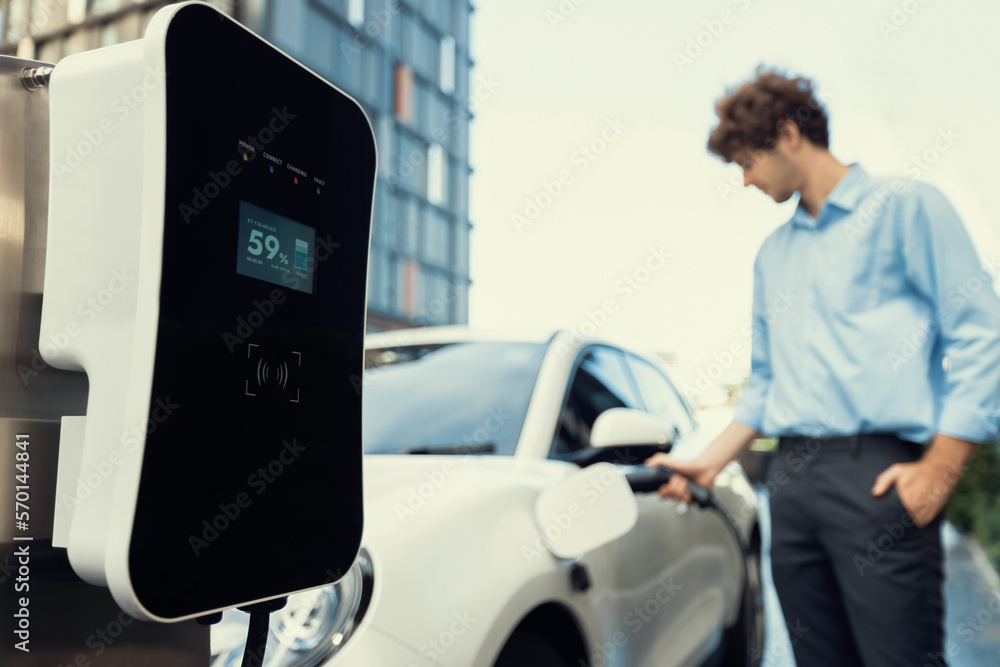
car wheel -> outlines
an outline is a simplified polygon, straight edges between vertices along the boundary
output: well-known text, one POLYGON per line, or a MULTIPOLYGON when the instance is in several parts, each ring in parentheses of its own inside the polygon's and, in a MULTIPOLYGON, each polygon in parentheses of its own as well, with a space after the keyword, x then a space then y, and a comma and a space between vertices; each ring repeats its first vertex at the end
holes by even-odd
POLYGON ((516 632, 507 642, 496 661, 493 667, 574 667, 571 662, 545 638, 528 632, 516 632))
POLYGON ((760 554, 761 549, 759 537, 755 531, 751 546, 745 558, 746 576, 739 616, 735 625, 727 631, 725 639, 725 651, 721 666, 726 667, 748 667, 760 665, 764 646, 764 614, 762 584, 760 565, 761 561, 760 554))

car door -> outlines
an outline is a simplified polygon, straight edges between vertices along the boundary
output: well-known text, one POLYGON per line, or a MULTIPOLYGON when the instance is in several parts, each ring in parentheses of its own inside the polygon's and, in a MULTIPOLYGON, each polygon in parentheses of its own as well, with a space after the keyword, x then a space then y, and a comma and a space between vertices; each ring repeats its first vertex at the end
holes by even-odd
MULTIPOLYGON (((637 494, 639 514, 636 526, 622 538, 585 556, 594 586, 588 592, 604 634, 591 659, 593 663, 634 667, 694 664, 711 643, 721 615, 718 601, 707 598, 703 592, 711 587, 703 579, 704 568, 701 562, 700 512, 661 499, 655 494, 637 494)), ((590 429, 600 412, 615 407, 646 409, 622 351, 597 344, 581 350, 572 372, 549 457, 568 461, 589 446, 590 429)), ((639 463, 622 451, 622 465, 639 463)))
MULTIPOLYGON (((692 525, 691 532, 697 535, 697 545, 692 551, 697 554, 696 565, 689 571, 697 589, 688 614, 679 626, 668 629, 664 644, 677 646, 673 637, 678 630, 693 642, 700 642, 703 646, 695 648, 692 659, 712 648, 711 638, 705 634, 721 628, 725 610, 722 601, 732 597, 733 580, 732 555, 737 546, 729 529, 718 512, 691 505, 685 516, 692 525)), ((625 353, 626 364, 635 383, 644 409, 672 425, 677 443, 695 437, 696 423, 673 385, 661 370, 646 360, 630 353, 625 353)), ((636 494, 641 508, 653 504, 663 504, 655 494, 636 494)), ((655 507, 649 507, 650 512, 656 513, 655 507)))

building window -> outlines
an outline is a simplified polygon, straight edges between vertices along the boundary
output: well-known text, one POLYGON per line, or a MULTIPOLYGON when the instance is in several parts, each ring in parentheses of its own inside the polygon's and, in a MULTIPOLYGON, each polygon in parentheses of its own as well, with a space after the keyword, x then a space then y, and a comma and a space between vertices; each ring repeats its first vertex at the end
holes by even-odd
POLYGON ((432 204, 443 205, 445 201, 445 189, 447 181, 447 162, 444 150, 440 144, 432 143, 427 148, 427 181, 426 190, 428 199, 432 204))
POLYGON ((336 32, 328 21, 318 12, 309 9, 306 31, 306 45, 304 61, 309 66, 322 76, 329 78, 337 71, 332 68, 335 61, 334 51, 336 44, 336 32))
POLYGON ((455 70, 456 44, 453 36, 446 36, 441 39, 440 45, 439 70, 439 84, 442 91, 447 94, 453 93, 455 89, 455 70))
POLYGON ((393 117, 387 114, 382 115, 378 115, 376 119, 373 119, 376 130, 377 139, 378 161, 379 172, 384 176, 391 174, 394 160, 394 154, 393 117))
POLYGON ((376 308, 383 309, 386 307, 388 287, 385 274, 386 260, 384 253, 376 246, 372 246, 370 253, 368 284, 368 300, 370 305, 376 308))
POLYGON ((399 202, 400 227, 399 232, 399 249, 407 255, 412 256, 416 255, 417 251, 417 247, 419 220, 419 211, 416 203, 413 198, 407 197, 399 202))
POLYGON ((422 256, 427 261, 443 267, 448 266, 451 259, 451 223, 447 216, 433 207, 428 207, 426 211, 424 241, 422 256))
POLYGON ((292 2, 282 6, 279 11, 271 11, 271 18, 272 22, 270 38, 277 46, 296 58, 301 58, 305 51, 306 41, 306 31, 308 20, 306 9, 307 3, 292 2))
POLYGON ((416 314, 419 306, 418 301, 419 296, 420 276, 419 263, 414 260, 407 260, 402 263, 400 275, 401 279, 401 283, 398 297, 400 301, 402 312, 408 316, 412 316, 416 314))
POLYGON ((469 272, 469 227, 467 222, 460 220, 455 227, 454 260, 456 270, 465 273, 469 272))
POLYGON ((349 23, 359 29, 364 25, 364 0, 347 0, 347 5, 346 9, 347 19, 349 23))
POLYGON ((469 175, 467 169, 464 169, 460 162, 455 162, 450 174, 451 178, 450 183, 452 189, 449 198, 450 204, 452 209, 462 215, 466 215, 469 208, 468 194, 469 182, 469 175))
MULTIPOLYGON (((66 13, 67 21, 71 24, 78 24, 83 22, 86 17, 87 9, 87 4, 86 0, 69 0, 66 4, 66 13)), ((95 13, 105 13, 112 9, 117 9, 117 7, 108 7, 110 3, 105 0, 95 0, 92 11, 95 13)))
POLYGON ((378 208, 376 215, 376 228, 373 234, 385 247, 395 250, 399 248, 401 244, 399 236, 400 221, 397 209, 398 199, 387 190, 376 187, 378 208))
POLYGON ((409 67, 402 64, 396 65, 394 84, 394 112, 398 120, 404 123, 411 123, 413 119, 414 71, 409 67))
POLYGON ((471 19, 469 3, 464 1, 451 3, 453 33, 456 37, 456 41, 463 47, 467 47, 471 40, 469 35, 471 19))
POLYGON ((432 272, 427 272, 422 276, 423 286, 419 315, 421 323, 435 325, 448 324, 451 320, 452 305, 455 301, 455 295, 447 278, 442 275, 432 272))
POLYGON ((93 41, 91 38, 94 33, 94 29, 78 29, 69 35, 64 44, 64 56, 71 55, 89 50, 94 47, 93 41))
POLYGON ((468 300, 467 296, 468 284, 467 279, 463 278, 456 278, 453 283, 453 288, 457 296, 453 308, 454 323, 459 324, 468 324, 468 300))
POLYGON ((382 87, 383 67, 383 52, 379 46, 372 44, 362 52, 362 94, 368 99, 377 103, 385 96, 382 87))
POLYGON ((117 25, 112 22, 103 26, 100 33, 100 46, 105 47, 117 44, 119 41, 117 25))
MULTIPOLYGON (((25 36, 25 32, 31 33, 38 32, 38 25, 33 27, 30 8, 31 0, 12 0, 7 6, 7 14, 0 13, 0 26, 3 30, 1 42, 9 44, 18 42, 25 36)), ((27 57, 22 55, 19 46, 18 57, 27 57)), ((30 59, 33 56, 26 56, 30 59)))
MULTIPOLYGON (((62 57, 62 42, 57 39, 44 42, 39 48, 37 56, 33 55, 29 57, 34 57, 44 62, 56 63, 62 57)), ((27 57, 29 56, 22 56, 19 49, 18 57, 27 57)))
POLYGON ((417 39, 417 33, 419 28, 412 14, 408 11, 405 11, 399 15, 400 23, 400 39, 399 44, 402 60, 411 64, 416 63, 418 50, 417 39))
POLYGON ((397 181, 413 192, 426 197, 427 149, 422 142, 405 134, 399 134, 399 140, 400 152, 395 166, 397 181))

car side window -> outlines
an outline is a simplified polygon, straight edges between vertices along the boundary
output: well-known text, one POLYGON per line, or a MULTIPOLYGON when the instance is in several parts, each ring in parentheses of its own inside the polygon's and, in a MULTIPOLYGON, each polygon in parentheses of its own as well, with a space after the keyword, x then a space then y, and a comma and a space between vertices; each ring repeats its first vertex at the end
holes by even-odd
POLYGON ((645 361, 632 355, 627 355, 628 364, 638 385, 646 410, 663 418, 675 427, 679 435, 685 435, 695 429, 695 424, 687 408, 682 401, 667 378, 661 371, 645 361))
POLYGON ((606 410, 617 407, 639 407, 638 396, 628 375, 623 354, 611 348, 596 346, 586 350, 573 376, 565 403, 560 416, 551 455, 556 456, 581 450, 590 446, 590 432, 597 417, 606 410))

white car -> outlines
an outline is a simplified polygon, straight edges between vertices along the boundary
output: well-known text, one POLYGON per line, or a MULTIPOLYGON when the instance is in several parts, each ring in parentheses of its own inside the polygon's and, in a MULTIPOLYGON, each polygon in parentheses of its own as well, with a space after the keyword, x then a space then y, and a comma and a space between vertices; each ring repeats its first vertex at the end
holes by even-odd
MULTIPOLYGON (((457 326, 377 333, 366 337, 366 376, 355 379, 364 399, 365 523, 362 552, 352 571, 335 585, 293 596, 285 609, 273 614, 265 665, 512 667, 573 667, 759 664, 764 636, 759 567, 760 544, 755 495, 741 468, 733 462, 718 476, 709 508, 663 501, 655 492, 632 492, 622 481, 651 472, 640 465, 651 453, 668 449, 681 456, 694 456, 712 437, 700 431, 657 360, 567 332, 539 336, 486 334, 457 326)), ((233 611, 213 631, 213 666, 239 665, 246 633, 246 614, 233 611)))

